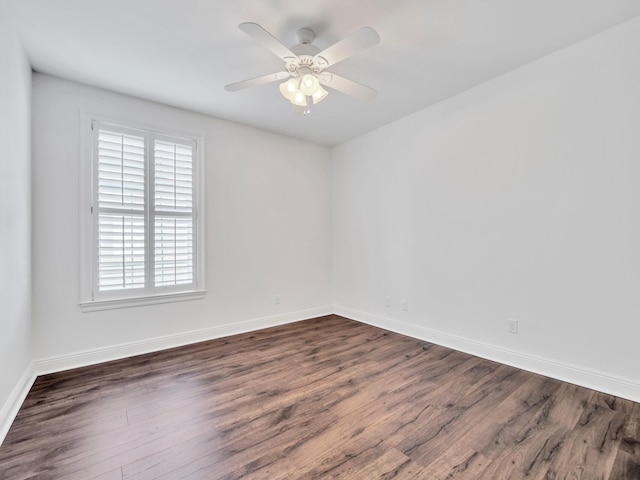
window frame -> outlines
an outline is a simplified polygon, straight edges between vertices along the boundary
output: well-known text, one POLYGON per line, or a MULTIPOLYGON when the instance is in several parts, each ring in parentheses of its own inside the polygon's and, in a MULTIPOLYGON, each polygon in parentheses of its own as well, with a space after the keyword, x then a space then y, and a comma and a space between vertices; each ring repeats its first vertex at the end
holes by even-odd
POLYGON ((204 140, 203 136, 129 122, 117 121, 81 112, 81 127, 83 131, 80 158, 80 270, 80 307, 82 312, 197 299, 203 298, 206 292, 204 269, 204 140), (98 292, 98 242, 99 210, 97 202, 98 162, 97 142, 100 126, 120 132, 143 136, 145 147, 145 202, 143 211, 145 227, 145 286, 141 288, 124 289, 102 292, 98 292), (176 285, 155 287, 149 282, 155 275, 150 257, 154 255, 151 247, 154 241, 155 203, 151 186, 154 181, 154 140, 174 142, 193 146, 193 200, 192 215, 186 218, 193 218, 193 282, 186 286, 176 285))

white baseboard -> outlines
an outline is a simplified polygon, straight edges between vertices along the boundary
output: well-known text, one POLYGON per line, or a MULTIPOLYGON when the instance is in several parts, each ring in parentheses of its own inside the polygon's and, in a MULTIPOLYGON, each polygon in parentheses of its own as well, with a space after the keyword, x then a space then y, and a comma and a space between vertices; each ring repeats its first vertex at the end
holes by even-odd
POLYGON ((34 366, 32 361, 29 365, 17 383, 6 401, 0 410, 0 444, 1 446, 19 410, 34 382, 36 377, 34 370, 34 366))
POLYGON ((619 377, 602 372, 532 355, 524 354, 511 350, 443 332, 433 329, 340 306, 335 306, 334 313, 347 318, 440 345, 511 366, 623 398, 636 402, 640 402, 640 383, 631 379, 619 377))
POLYGON ((36 376, 124 358, 199 342, 233 335, 327 315, 333 314, 333 306, 325 306, 272 316, 253 319, 170 335, 78 352, 70 354, 38 359, 33 362, 36 376))

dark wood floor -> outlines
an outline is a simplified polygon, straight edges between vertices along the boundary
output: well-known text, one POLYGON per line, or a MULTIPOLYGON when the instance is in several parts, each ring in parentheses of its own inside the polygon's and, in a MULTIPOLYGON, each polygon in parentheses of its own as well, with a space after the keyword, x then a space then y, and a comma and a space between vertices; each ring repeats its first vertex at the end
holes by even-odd
POLYGON ((269 479, 456 479, 491 480, 514 479, 640 479, 640 404, 554 380, 338 317, 330 316, 104 364, 38 377, 0 450, 0 479, 269 479))

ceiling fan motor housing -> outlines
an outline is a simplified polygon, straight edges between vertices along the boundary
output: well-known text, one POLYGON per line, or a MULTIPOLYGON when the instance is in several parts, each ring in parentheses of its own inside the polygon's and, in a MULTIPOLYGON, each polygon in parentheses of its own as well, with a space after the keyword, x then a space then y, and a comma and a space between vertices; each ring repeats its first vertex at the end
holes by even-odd
POLYGON ((311 43, 315 38, 315 34, 310 28, 302 28, 297 31, 296 36, 299 43, 290 49, 297 57, 285 58, 285 65, 287 69, 292 75, 296 75, 310 73, 317 75, 321 70, 327 66, 327 62, 320 57, 314 58, 321 50, 311 43), (304 72, 298 70, 305 66, 304 72))
POLYGON ((296 39, 299 44, 311 44, 316 36, 314 31, 309 28, 299 28, 296 33, 296 39))

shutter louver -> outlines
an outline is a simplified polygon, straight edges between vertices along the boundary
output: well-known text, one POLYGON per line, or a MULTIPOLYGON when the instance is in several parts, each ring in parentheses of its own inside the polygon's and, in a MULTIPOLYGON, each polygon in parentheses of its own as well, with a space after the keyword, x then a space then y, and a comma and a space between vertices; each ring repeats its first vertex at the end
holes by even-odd
POLYGON ((99 263, 98 267, 99 275, 99 287, 100 291, 137 288, 143 288, 145 284, 144 233, 145 229, 143 216, 121 215, 112 215, 100 214, 99 221, 99 263))
POLYGON ((161 141, 155 141, 155 204, 156 210, 167 210, 177 212, 192 212, 193 185, 192 156, 192 148, 189 146, 161 141))
POLYGON ((98 136, 98 205, 99 212, 98 225, 98 291, 141 288, 145 287, 145 225, 144 214, 145 192, 145 170, 144 137, 100 129, 98 136))
POLYGON ((99 135, 98 153, 99 165, 99 192, 98 199, 100 208, 123 208, 140 211, 144 211, 145 193, 145 173, 144 138, 104 130, 100 130, 99 135))
POLYGON ((156 217, 155 226, 155 286, 162 286, 188 284, 193 282, 193 244, 192 239, 193 235, 192 222, 191 218, 178 218, 156 217))

